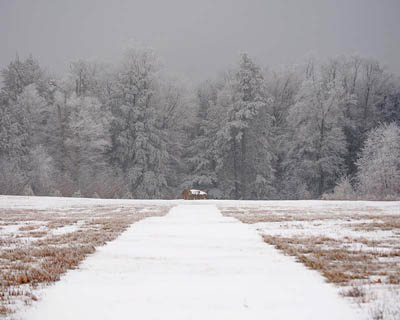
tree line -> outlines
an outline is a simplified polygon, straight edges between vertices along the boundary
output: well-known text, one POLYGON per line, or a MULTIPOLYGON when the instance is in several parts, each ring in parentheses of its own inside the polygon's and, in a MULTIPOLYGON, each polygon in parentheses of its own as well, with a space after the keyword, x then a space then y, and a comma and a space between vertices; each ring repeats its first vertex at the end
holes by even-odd
POLYGON ((173 75, 163 67, 154 51, 140 47, 127 49, 122 59, 113 64, 108 64, 81 60, 71 63, 69 72, 58 77, 44 70, 33 57, 13 59, 1 72, 3 82, 0 94, 0 194, 15 194, 113 198, 177 198, 184 188, 196 188, 208 191, 211 198, 245 199, 343 199, 358 198, 391 199, 400 196, 400 81, 376 60, 357 56, 341 56, 323 61, 308 59, 301 65, 277 68, 262 67, 246 54, 240 56, 235 66, 195 86, 173 75))

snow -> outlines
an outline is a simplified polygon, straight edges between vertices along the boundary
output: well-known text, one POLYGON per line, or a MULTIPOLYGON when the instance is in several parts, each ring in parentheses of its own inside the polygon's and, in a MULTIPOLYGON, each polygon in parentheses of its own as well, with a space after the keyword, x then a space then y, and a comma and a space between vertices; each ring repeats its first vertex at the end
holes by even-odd
POLYGON ((6 225, 1 227, 0 232, 0 236, 7 234, 14 233, 16 233, 19 229, 21 226, 20 224, 16 224, 14 225, 6 225))
POLYGON ((4 196, 0 195, 0 209, 29 209, 46 210, 50 209, 67 210, 71 208, 93 208, 93 206, 107 206, 114 205, 116 206, 138 204, 164 204, 173 203, 173 201, 163 200, 134 200, 128 199, 124 200, 118 199, 108 199, 86 198, 55 197, 24 196, 4 196))
MULTIPOLYGON (((282 319, 310 320, 315 319, 356 319, 355 315, 349 304, 337 294, 337 289, 326 283, 318 273, 307 269, 290 257, 284 256, 272 247, 264 243, 256 231, 249 226, 234 219, 222 216, 213 202, 181 201, 167 216, 148 218, 134 224, 115 241, 108 244, 86 259, 79 269, 71 271, 53 286, 45 289, 42 300, 14 317, 31 320, 56 319, 157 319, 282 319)), ((76 205, 83 205, 80 201, 71 200, 76 205)))
MULTIPOLYGON (((91 208, 96 205, 103 206, 115 205, 116 206, 136 204, 161 204, 172 205, 183 204, 200 204, 198 200, 163 200, 111 199, 83 198, 58 197, 18 196, 10 196, 0 195, 0 209, 36 209, 40 210, 49 209, 65 209, 81 207, 84 208, 91 208)), ((233 200, 200 200, 203 205, 212 204, 221 206, 242 207, 266 207, 277 208, 282 211, 282 215, 286 214, 286 209, 302 209, 302 210, 323 208, 326 209, 332 209, 334 214, 334 210, 338 209, 352 210, 352 214, 355 214, 354 210, 359 209, 378 208, 384 210, 386 213, 400 215, 400 201, 331 201, 309 200, 287 200, 283 201, 279 200, 274 201, 252 200, 243 200, 239 201, 233 200)), ((344 211, 339 211, 338 216, 344 211)), ((361 215, 365 213, 360 211, 361 215)))
POLYGON ((81 220, 76 223, 71 225, 68 225, 54 229, 52 232, 53 235, 60 235, 74 232, 79 230, 83 225, 85 221, 83 220, 81 220))

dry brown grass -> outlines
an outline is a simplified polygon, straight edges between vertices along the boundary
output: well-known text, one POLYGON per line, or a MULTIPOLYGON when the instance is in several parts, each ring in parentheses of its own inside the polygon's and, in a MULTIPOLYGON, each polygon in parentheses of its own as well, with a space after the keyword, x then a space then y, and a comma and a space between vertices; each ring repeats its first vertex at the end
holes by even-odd
POLYGON ((37 225, 28 225, 24 226, 19 227, 19 229, 17 230, 22 231, 29 231, 34 230, 39 228, 39 226, 37 225))
POLYGON ((353 225, 354 230, 361 231, 361 230, 368 231, 376 231, 374 230, 381 231, 379 230, 388 231, 396 230, 399 231, 400 229, 400 218, 398 217, 393 216, 389 215, 384 215, 386 216, 379 217, 375 216, 372 218, 377 220, 370 223, 360 223, 353 225))
POLYGON ((62 275, 69 270, 77 268, 82 261, 90 254, 95 252, 96 248, 114 240, 133 223, 148 217, 165 215, 169 210, 170 206, 115 206, 111 207, 100 206, 90 209, 72 209, 67 212, 29 210, 6 210, 0 211, 0 222, 2 226, 22 225, 16 231, 7 233, 5 228, 0 235, 0 316, 6 316, 13 312, 17 299, 25 304, 30 304, 38 299, 33 292, 37 288, 59 280, 62 275), (67 226, 74 227, 68 232, 58 234, 52 232, 67 226), (38 230, 38 222, 42 222, 42 228, 38 230))
POLYGON ((286 254, 296 257, 298 261, 302 263, 309 268, 319 271, 329 282, 341 285, 349 285, 352 280, 360 279, 364 280, 374 276, 386 276, 388 271, 383 268, 387 265, 379 262, 380 255, 372 251, 364 251, 350 250, 340 247, 341 241, 325 238, 316 237, 308 238, 288 238, 264 235, 264 241, 274 246, 286 254))

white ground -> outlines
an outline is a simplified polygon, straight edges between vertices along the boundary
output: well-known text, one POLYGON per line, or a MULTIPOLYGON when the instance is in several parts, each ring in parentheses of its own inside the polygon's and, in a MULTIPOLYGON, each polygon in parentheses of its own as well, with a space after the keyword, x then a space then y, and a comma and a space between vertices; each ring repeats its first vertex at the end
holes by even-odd
POLYGON ((134 224, 114 242, 100 248, 81 265, 80 269, 69 272, 61 281, 46 289, 42 300, 18 315, 22 319, 34 320, 59 319, 97 319, 175 319, 215 319, 219 320, 250 319, 293 319, 297 320, 306 319, 339 319, 343 320, 356 318, 350 305, 337 294, 337 289, 326 283, 319 274, 308 269, 264 243, 254 229, 231 218, 223 217, 210 201, 200 205, 178 205, 165 217, 149 218, 134 224))

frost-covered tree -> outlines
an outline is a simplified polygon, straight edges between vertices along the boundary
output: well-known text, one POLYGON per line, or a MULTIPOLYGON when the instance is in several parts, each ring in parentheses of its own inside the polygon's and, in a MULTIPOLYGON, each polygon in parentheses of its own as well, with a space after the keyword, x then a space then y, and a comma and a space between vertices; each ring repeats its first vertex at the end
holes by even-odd
POLYGON ((169 75, 165 72, 161 72, 160 77, 157 82, 157 86, 154 91, 153 105, 155 106, 156 126, 162 134, 168 156, 168 169, 165 175, 168 187, 171 191, 171 197, 175 197, 181 193, 182 189, 181 183, 185 180, 186 166, 183 159, 187 150, 187 133, 192 127, 195 110, 192 91, 190 87, 185 80, 177 76, 173 76, 169 75))
POLYGON ((364 196, 375 198, 384 198, 388 196, 396 196, 400 195, 400 129, 399 125, 395 123, 388 124, 384 124, 372 130, 368 135, 367 139, 357 162, 358 172, 357 176, 359 184, 359 190, 364 196))
POLYGON ((155 198, 165 196, 167 191, 166 173, 168 169, 168 156, 164 139, 160 130, 156 125, 156 107, 154 103, 154 92, 157 87, 157 79, 159 68, 157 59, 153 51, 145 48, 130 48, 126 53, 116 75, 114 90, 111 101, 111 111, 113 116, 111 133, 112 143, 110 151, 110 155, 114 164, 121 168, 128 182, 130 190, 135 198, 155 198))
POLYGON ((41 68, 35 59, 31 56, 24 60, 22 60, 17 56, 15 60, 10 63, 7 68, 3 69, 1 72, 3 79, 3 91, 9 99, 16 100, 19 94, 21 94, 27 86, 34 84, 40 95, 44 97, 50 94, 49 89, 49 77, 41 68))
POLYGON ((71 63, 69 72, 66 81, 70 91, 75 93, 75 95, 79 97, 84 96, 90 96, 95 97, 102 101, 108 93, 107 90, 109 90, 111 85, 111 79, 112 67, 113 66, 96 61, 77 60, 71 63))
POLYGON ((238 69, 234 71, 224 90, 220 101, 227 114, 227 119, 217 134, 216 142, 220 149, 217 170, 223 180, 227 196, 238 199, 266 197, 272 191, 273 171, 271 166, 272 156, 269 149, 270 121, 270 114, 268 108, 268 99, 263 75, 259 66, 252 61, 247 54, 242 54, 238 69))
POLYGON ((27 175, 29 160, 29 154, 30 150, 29 145, 30 136, 29 127, 29 121, 24 111, 19 104, 12 100, 7 98, 0 94, 0 159, 2 172, 0 192, 7 193, 16 193, 21 192, 28 179, 27 175))
POLYGON ((381 122, 386 123, 397 122, 395 123, 400 124, 400 83, 392 82, 390 86, 388 86, 387 90, 383 99, 381 103, 377 107, 379 115, 378 117, 381 122))
POLYGON ((288 120, 290 107, 294 105, 302 79, 299 71, 294 68, 280 68, 276 70, 268 70, 266 73, 266 83, 268 92, 271 97, 271 139, 270 148, 274 157, 272 164, 275 176, 274 185, 276 189, 276 198, 292 198, 292 193, 285 177, 287 170, 285 166, 287 157, 291 146, 291 140, 290 135, 292 128, 288 120))
POLYGON ((0 106, 0 156, 14 160, 16 165, 22 165, 26 156, 29 152, 29 122, 24 111, 17 103, 13 103, 9 101, 5 101, 0 106))
POLYGON ((288 178, 291 182, 292 186, 301 190, 301 185, 305 184, 306 188, 311 195, 315 197, 321 196, 323 192, 333 186, 337 178, 343 174, 344 166, 344 159, 346 148, 345 141, 345 137, 341 128, 341 123, 343 120, 343 106, 350 99, 335 81, 324 82, 324 79, 311 79, 303 82, 303 83, 296 99, 297 101, 290 111, 290 119, 293 130, 292 137, 292 144, 288 160, 288 178))
POLYGON ((28 177, 29 187, 36 195, 48 194, 52 188, 53 182, 53 172, 54 174, 53 160, 49 154, 47 149, 49 132, 46 124, 49 116, 49 106, 45 99, 39 95, 38 91, 35 84, 30 84, 24 88, 22 92, 17 98, 17 108, 21 110, 25 115, 27 119, 25 122, 25 128, 28 134, 27 144, 29 151, 28 157, 29 161, 24 169, 28 177))
POLYGON ((392 75, 385 70, 375 59, 368 59, 355 55, 348 57, 344 56, 333 59, 331 64, 335 64, 335 75, 341 82, 341 84, 346 93, 352 95, 356 102, 345 105, 343 128, 346 138, 347 145, 346 162, 349 175, 354 175, 357 169, 355 165, 358 154, 366 138, 368 132, 382 121, 394 121, 383 116, 387 111, 391 113, 394 111, 391 105, 395 101, 395 86, 392 75))
MULTIPOLYGON (((2 70, 3 84, 1 95, 0 110, 0 157, 3 161, 3 165, 9 168, 21 183, 28 185, 33 183, 34 167, 35 149, 42 144, 47 144, 44 133, 48 103, 46 100, 50 98, 51 92, 49 85, 49 78, 32 57, 22 61, 17 56, 16 60, 11 62, 6 69, 2 70), (7 161, 10 165, 6 165, 7 161)), ((31 184, 30 188, 35 186, 31 184)))
POLYGON ((216 169, 217 163, 216 159, 218 152, 218 147, 215 141, 216 135, 222 124, 225 116, 224 112, 220 107, 217 102, 218 93, 224 85, 224 79, 219 79, 215 80, 208 80, 202 83, 196 88, 195 105, 196 109, 192 114, 192 118, 187 129, 188 135, 185 151, 185 158, 187 166, 187 173, 181 189, 193 187, 208 191, 210 196, 214 198, 219 198, 223 197, 222 190, 219 189, 218 179, 216 169))
POLYGON ((400 82, 376 61, 357 56, 340 56, 321 62, 310 58, 303 66, 263 69, 246 55, 242 55, 236 67, 221 74, 215 79, 194 87, 160 67, 157 57, 151 50, 136 47, 127 51, 122 61, 114 65, 82 60, 72 62, 68 74, 50 77, 32 57, 15 59, 1 71, 2 83, 0 94, 0 192, 17 194, 22 193, 71 195, 79 191, 84 196, 141 198, 176 197, 183 188, 192 187, 208 190, 211 197, 246 199, 295 198, 316 198, 336 187, 335 194, 347 194, 351 186, 350 182, 358 179, 360 190, 369 196, 381 197, 398 192, 395 186, 396 171, 381 171, 395 160, 396 151, 377 148, 388 144, 385 130, 396 132, 387 124, 400 122, 400 82), (381 140, 372 137, 373 133, 380 124, 386 125, 381 140), (369 157, 363 154, 374 145, 383 157, 369 157), (345 175, 349 180, 340 180, 345 175))
POLYGON ((66 145, 69 163, 70 176, 77 185, 77 189, 83 193, 89 195, 94 193, 92 186, 95 182, 97 175, 101 175, 107 168, 105 154, 111 144, 109 133, 109 123, 110 115, 101 105, 97 99, 89 97, 77 97, 74 95, 68 100, 68 105, 70 112, 67 128, 67 134, 66 145))
POLYGON ((29 132, 29 144, 32 149, 38 145, 44 144, 47 142, 46 139, 45 125, 47 120, 49 111, 49 107, 45 99, 39 95, 35 84, 27 85, 17 98, 17 103, 18 107, 23 111, 25 115, 28 120, 26 124, 29 132))

